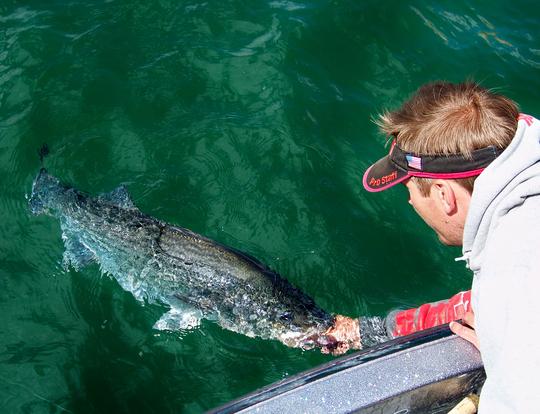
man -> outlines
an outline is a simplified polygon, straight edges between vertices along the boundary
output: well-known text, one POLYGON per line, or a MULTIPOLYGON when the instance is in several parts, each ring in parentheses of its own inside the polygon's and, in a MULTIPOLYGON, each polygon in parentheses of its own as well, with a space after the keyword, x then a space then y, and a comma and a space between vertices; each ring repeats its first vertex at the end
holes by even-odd
POLYGON ((367 191, 376 192, 385 190, 401 182, 409 190, 409 203, 438 236, 441 242, 448 245, 462 245, 464 261, 474 274, 471 305, 466 291, 451 299, 454 303, 427 304, 415 310, 393 313, 384 320, 377 318, 353 319, 338 315, 335 325, 328 333, 337 339, 365 345, 379 341, 384 336, 391 337, 464 317, 467 326, 452 322, 451 329, 480 348, 487 376, 481 395, 480 413, 527 413, 540 412, 540 394, 533 379, 540 373, 540 319, 537 313, 537 305, 540 298, 540 130, 540 121, 518 112, 517 105, 509 99, 470 82, 459 84, 435 82, 423 86, 397 110, 383 114, 378 123, 382 131, 393 138, 390 153, 369 168, 364 175, 363 184, 367 191), (459 310, 452 313, 457 302, 459 310))

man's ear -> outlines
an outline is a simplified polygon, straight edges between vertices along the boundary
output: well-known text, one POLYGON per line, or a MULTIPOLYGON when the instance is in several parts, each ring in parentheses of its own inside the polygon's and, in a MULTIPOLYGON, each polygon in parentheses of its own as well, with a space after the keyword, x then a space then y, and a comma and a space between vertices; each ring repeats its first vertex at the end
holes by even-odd
POLYGON ((448 180, 437 179, 433 182, 432 189, 436 201, 439 202, 442 209, 447 215, 454 215, 457 211, 456 195, 452 186, 448 180))

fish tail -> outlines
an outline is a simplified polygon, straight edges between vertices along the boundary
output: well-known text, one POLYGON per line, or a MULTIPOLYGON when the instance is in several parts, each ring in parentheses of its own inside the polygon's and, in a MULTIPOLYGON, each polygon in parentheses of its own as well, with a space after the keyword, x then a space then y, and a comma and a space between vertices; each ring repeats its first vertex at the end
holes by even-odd
MULTIPOLYGON (((55 201, 57 196, 63 191, 64 187, 57 178, 51 175, 47 172, 46 168, 42 167, 33 182, 31 195, 29 199, 29 207, 31 212, 36 215, 46 212, 51 205, 55 201)), ((43 149, 45 146, 39 151, 41 161, 47 154, 49 149, 43 149)))

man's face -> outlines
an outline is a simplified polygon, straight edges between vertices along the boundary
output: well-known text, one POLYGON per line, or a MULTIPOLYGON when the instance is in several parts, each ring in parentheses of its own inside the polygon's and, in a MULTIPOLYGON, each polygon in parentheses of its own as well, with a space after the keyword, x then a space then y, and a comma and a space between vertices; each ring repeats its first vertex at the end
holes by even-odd
POLYGON ((442 243, 447 245, 458 246, 462 245, 463 234, 463 230, 468 207, 468 203, 470 199, 465 189, 456 188, 447 183, 448 188, 442 188, 436 185, 432 185, 429 196, 424 196, 414 182, 410 179, 404 182, 409 192, 409 202, 421 218, 425 221, 427 225, 433 229, 442 243), (456 205, 451 205, 453 200, 456 205))

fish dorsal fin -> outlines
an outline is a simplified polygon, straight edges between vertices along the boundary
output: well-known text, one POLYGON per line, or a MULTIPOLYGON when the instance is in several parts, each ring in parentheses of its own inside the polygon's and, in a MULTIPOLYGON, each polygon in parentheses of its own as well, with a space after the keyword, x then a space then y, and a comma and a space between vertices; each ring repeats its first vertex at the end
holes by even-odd
POLYGON ((110 192, 100 195, 100 198, 114 205, 121 207, 125 209, 136 209, 135 205, 131 199, 127 190, 124 186, 121 185, 110 192))

